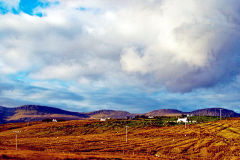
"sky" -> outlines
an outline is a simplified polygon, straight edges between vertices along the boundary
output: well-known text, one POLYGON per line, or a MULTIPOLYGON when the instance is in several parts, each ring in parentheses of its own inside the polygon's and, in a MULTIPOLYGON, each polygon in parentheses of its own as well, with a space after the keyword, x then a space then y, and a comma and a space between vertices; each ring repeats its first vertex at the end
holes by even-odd
POLYGON ((41 105, 55 107, 71 111, 82 112, 87 112, 105 109, 127 111, 133 113, 144 113, 160 109, 177 109, 183 111, 192 111, 198 109, 219 107, 240 112, 240 4, 238 0, 135 0, 0 0, 0 106, 11 107, 17 107, 23 105, 41 105))

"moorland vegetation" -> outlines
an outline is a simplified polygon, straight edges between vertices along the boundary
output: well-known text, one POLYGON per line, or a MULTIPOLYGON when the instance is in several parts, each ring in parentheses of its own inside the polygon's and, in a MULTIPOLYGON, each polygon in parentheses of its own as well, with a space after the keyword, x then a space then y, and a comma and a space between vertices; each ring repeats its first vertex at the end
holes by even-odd
POLYGON ((109 120, 102 122, 98 120, 79 120, 56 122, 45 122, 39 121, 27 123, 11 123, 0 125, 0 158, 3 159, 81 159, 217 159, 239 159, 240 153, 240 118, 225 119, 220 121, 219 117, 203 116, 199 118, 196 116, 189 119, 198 121, 198 123, 191 123, 184 125, 173 123, 168 123, 175 121, 177 117, 156 117, 153 119, 140 118, 135 120, 109 120), (16 133, 12 131, 21 131, 17 136, 17 152, 16 149, 16 133), (126 126, 129 126, 127 132, 126 138, 126 126))

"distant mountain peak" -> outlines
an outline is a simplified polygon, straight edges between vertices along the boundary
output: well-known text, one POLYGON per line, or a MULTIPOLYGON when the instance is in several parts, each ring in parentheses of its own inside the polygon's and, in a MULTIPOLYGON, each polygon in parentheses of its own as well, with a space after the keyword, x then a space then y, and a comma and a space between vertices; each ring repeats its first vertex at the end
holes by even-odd
POLYGON ((160 110, 155 110, 147 113, 144 115, 149 116, 164 116, 168 114, 183 114, 183 112, 175 109, 158 109, 160 110))
MULTIPOLYGON (((24 105, 19 107, 13 108, 9 108, 0 106, 0 124, 4 123, 15 122, 33 121, 40 120, 47 118, 56 118, 56 117, 65 119, 69 120, 86 119, 115 118, 118 119, 129 117, 134 117, 138 114, 133 114, 126 111, 106 110, 101 110, 90 112, 85 113, 68 111, 57 108, 45 106, 35 105, 24 105)), ((161 109, 152 111, 141 115, 150 116, 175 116, 183 114, 205 115, 212 116, 219 116, 220 114, 220 109, 221 109, 221 116, 226 117, 240 117, 240 114, 234 112, 234 111, 227 109, 223 108, 208 108, 204 109, 201 109, 190 112, 183 112, 179 110, 173 109, 161 109)))
POLYGON ((128 116, 129 117, 134 117, 134 114, 132 114, 126 111, 122 111, 108 110, 97 110, 99 111, 95 111, 86 113, 88 115, 93 118, 124 118, 128 116))
POLYGON ((216 116, 220 116, 220 109, 221 109, 221 116, 228 117, 239 117, 240 115, 240 114, 237 113, 231 110, 223 108, 206 108, 205 109, 201 109, 190 112, 195 115, 203 115, 216 116))
POLYGON ((38 110, 36 109, 43 107, 39 105, 24 105, 22 106, 16 107, 17 110, 21 109, 22 110, 38 110))

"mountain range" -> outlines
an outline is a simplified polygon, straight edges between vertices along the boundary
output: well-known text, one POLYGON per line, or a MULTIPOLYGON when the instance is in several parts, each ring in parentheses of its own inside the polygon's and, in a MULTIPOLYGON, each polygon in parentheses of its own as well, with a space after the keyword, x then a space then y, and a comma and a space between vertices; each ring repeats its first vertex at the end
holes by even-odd
MULTIPOLYGON (((86 119, 90 119, 111 118, 120 119, 128 117, 134 117, 138 114, 134 114, 124 111, 106 110, 102 110, 90 112, 73 112, 64 110, 57 108, 45 106, 35 105, 26 105, 18 107, 14 108, 11 108, 0 106, 0 124, 8 123, 23 122, 33 121, 37 121, 45 119, 54 119, 52 118, 58 119, 73 120, 86 119)), ((191 112, 183 112, 179 110, 171 109, 161 109, 152 111, 147 113, 139 114, 137 115, 154 116, 178 116, 184 114, 202 115, 215 116, 220 116, 220 109, 221 109, 221 116, 226 117, 240 117, 240 114, 237 113, 231 110, 221 108, 209 108, 205 109, 195 110, 191 112)))

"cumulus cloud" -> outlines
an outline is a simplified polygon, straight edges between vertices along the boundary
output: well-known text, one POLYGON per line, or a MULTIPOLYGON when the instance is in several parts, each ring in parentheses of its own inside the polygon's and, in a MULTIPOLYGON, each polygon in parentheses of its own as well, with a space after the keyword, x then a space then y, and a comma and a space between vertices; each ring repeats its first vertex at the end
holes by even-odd
POLYGON ((20 0, 10 0, 12 1, 6 0, 1 0, 1 5, 5 8, 6 6, 6 9, 11 10, 13 8, 18 8, 20 0))
POLYGON ((154 83, 160 83, 166 85, 169 90, 172 91, 188 92, 195 88, 204 87, 211 87, 221 82, 225 82, 238 75, 239 63, 239 49, 239 17, 233 1, 232 1, 231 5, 223 2, 215 7, 214 5, 205 1, 192 1, 188 3, 174 1, 164 1, 160 8, 162 9, 162 15, 155 20, 158 21, 159 32, 156 32, 155 40, 143 49, 139 50, 137 46, 125 48, 122 52, 121 59, 122 69, 129 73, 140 73, 141 75, 148 74, 155 77, 154 83))
MULTIPOLYGON (((117 85, 126 85, 128 78, 147 89, 167 87, 168 91, 179 92, 188 92, 200 87, 211 87, 217 84, 227 82, 238 75, 240 57, 239 46, 239 5, 237 0, 225 1, 213 1, 195 0, 190 2, 186 0, 180 2, 176 0, 122 1, 92 1, 60 0, 58 4, 44 8, 36 7, 33 12, 41 12, 44 17, 31 16, 22 12, 18 15, 10 14, 0 15, 0 74, 14 74, 20 72, 25 72, 34 80, 72 80, 81 84, 100 83, 106 86, 117 85)), ((52 0, 48 1, 57 2, 52 0)))

